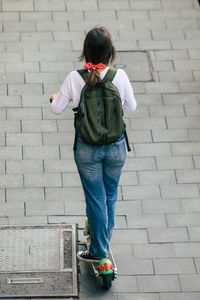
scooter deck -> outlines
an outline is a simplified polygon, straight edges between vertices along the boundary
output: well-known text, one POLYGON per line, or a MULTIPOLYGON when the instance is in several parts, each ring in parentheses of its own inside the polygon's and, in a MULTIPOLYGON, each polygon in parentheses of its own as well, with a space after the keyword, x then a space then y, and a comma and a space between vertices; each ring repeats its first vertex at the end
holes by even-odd
MULTIPOLYGON (((111 249, 109 249, 108 254, 108 258, 112 263, 113 267, 114 277, 113 279, 116 279, 117 277, 117 266, 111 249)), ((96 277, 97 279, 100 275, 98 268, 99 264, 95 262, 91 262, 90 264, 92 265, 93 270, 96 277)), ((90 237, 89 234, 86 238, 86 246, 89 251, 90 243, 90 237)))

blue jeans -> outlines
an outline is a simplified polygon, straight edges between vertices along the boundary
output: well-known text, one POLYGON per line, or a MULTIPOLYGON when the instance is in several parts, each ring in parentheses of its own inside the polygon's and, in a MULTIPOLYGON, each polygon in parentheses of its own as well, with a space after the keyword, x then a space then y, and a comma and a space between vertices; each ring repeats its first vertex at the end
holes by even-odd
POLYGON ((87 144, 82 141, 81 137, 77 136, 77 145, 74 154, 75 160, 82 184, 86 200, 86 214, 88 218, 91 229, 91 235, 90 254, 96 258, 101 259, 107 257, 107 251, 109 248, 109 244, 114 226, 118 186, 119 181, 122 169, 126 159, 126 143, 123 135, 116 143, 100 146, 96 146, 87 144))

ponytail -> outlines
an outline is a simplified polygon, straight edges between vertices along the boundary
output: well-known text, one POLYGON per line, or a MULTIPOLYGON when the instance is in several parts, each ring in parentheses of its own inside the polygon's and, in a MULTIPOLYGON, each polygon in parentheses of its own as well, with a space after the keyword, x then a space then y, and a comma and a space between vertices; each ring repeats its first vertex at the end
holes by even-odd
POLYGON ((97 83, 100 83, 101 81, 100 72, 99 74, 98 70, 91 70, 89 73, 89 75, 87 79, 86 83, 93 86, 97 83))

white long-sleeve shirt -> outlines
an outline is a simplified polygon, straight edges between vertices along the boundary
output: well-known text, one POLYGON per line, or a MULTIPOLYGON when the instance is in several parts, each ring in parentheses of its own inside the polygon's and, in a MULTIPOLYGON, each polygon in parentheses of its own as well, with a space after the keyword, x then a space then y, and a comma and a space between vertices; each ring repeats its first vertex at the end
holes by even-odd
MULTIPOLYGON (((62 85, 60 90, 57 96, 54 100, 51 105, 52 111, 56 114, 61 114, 66 108, 69 102, 73 100, 73 106, 74 108, 78 106, 80 99, 81 92, 85 84, 83 79, 77 71, 73 71, 69 73, 62 85)), ((133 112, 136 108, 137 105, 131 85, 127 75, 124 70, 118 69, 116 74, 112 82, 118 89, 121 98, 123 111, 126 112, 133 112)), ((101 79, 103 79, 107 72, 110 67, 106 67, 100 74, 101 79)))

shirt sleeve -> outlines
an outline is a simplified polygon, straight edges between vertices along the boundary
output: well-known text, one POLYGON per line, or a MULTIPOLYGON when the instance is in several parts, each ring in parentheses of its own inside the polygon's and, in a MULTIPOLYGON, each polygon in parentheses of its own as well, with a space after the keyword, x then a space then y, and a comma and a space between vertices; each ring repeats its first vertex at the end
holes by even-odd
POLYGON ((68 104, 72 99, 71 82, 71 72, 66 78, 60 89, 60 90, 57 96, 53 101, 51 105, 51 110, 52 108, 53 113, 57 114, 61 114, 66 108, 68 104))
POLYGON ((123 70, 119 70, 122 72, 123 76, 123 89, 124 89, 123 93, 124 97, 123 106, 123 110, 126 112, 132 112, 136 110, 137 104, 132 87, 129 79, 126 73, 123 70))

